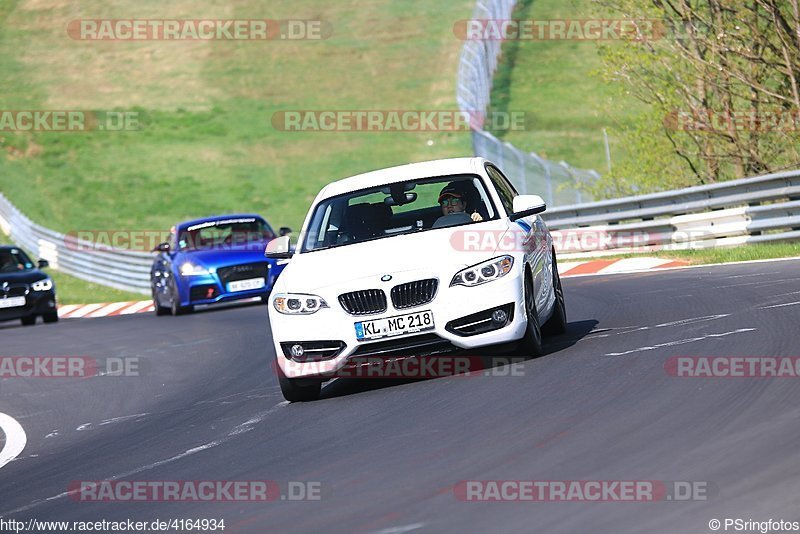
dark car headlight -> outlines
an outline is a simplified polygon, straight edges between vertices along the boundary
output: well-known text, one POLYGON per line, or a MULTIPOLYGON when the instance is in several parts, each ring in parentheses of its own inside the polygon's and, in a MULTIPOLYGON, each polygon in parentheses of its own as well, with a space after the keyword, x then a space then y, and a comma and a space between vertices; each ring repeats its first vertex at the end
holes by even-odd
POLYGON ((31 287, 33 291, 38 292, 43 292, 50 291, 54 286, 52 279, 48 278, 44 279, 33 283, 31 287))

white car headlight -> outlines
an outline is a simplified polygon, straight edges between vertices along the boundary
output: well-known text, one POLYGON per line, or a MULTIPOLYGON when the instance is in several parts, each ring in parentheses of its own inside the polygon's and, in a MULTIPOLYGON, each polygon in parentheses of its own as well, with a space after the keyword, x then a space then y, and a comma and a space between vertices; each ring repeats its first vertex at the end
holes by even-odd
POLYGON ((504 276, 510 272, 514 262, 513 256, 505 255, 500 257, 492 259, 464 269, 455 274, 450 284, 450 287, 461 285, 469 287, 480 285, 500 278, 504 276))
POLYGON ((42 292, 51 290, 53 287, 53 281, 49 278, 45 278, 45 279, 32 283, 32 291, 42 292))
POLYGON ((194 265, 191 263, 187 262, 181 265, 180 270, 181 275, 185 276, 200 275, 204 275, 209 274, 209 270, 203 267, 194 265))
POLYGON ((273 299, 273 304, 276 310, 283 314, 301 314, 306 315, 315 313, 320 309, 329 307, 327 303, 319 296, 307 294, 279 294, 273 299))

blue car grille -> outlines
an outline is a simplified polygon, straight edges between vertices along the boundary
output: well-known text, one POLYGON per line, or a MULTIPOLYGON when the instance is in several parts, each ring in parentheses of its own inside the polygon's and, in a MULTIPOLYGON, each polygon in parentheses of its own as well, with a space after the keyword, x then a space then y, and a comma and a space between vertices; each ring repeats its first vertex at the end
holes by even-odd
POLYGON ((224 288, 229 282, 259 278, 268 278, 268 263, 250 263, 220 268, 217 271, 224 288))

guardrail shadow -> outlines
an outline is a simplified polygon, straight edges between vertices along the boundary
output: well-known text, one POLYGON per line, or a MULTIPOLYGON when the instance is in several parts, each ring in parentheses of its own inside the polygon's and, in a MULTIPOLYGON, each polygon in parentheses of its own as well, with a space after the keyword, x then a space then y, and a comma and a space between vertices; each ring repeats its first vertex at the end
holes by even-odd
MULTIPOLYGON (((435 376, 413 377, 374 377, 367 371, 364 377, 339 377, 323 385, 320 400, 329 399, 425 381, 460 377, 478 379, 485 377, 515 376, 514 366, 522 365, 526 362, 559 352, 572 346, 594 329, 598 322, 597 320, 585 320, 568 323, 567 332, 558 336, 545 338, 542 354, 535 358, 515 350, 510 350, 506 347, 482 350, 479 355, 474 351, 459 351, 437 356, 424 356, 412 357, 416 359, 433 358, 447 358, 468 363, 468 372, 460 374, 446 374, 435 376)), ((419 367, 425 367, 421 362, 419 367)))

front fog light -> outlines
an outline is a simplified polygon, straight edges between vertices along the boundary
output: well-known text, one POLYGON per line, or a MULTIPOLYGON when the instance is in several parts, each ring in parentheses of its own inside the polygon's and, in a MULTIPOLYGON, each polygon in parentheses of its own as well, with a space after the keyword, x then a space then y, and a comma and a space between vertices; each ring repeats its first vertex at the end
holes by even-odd
POLYGON ((507 313, 502 309, 497 309, 492 313, 491 317, 493 322, 497 324, 502 324, 506 322, 508 317, 507 313))

